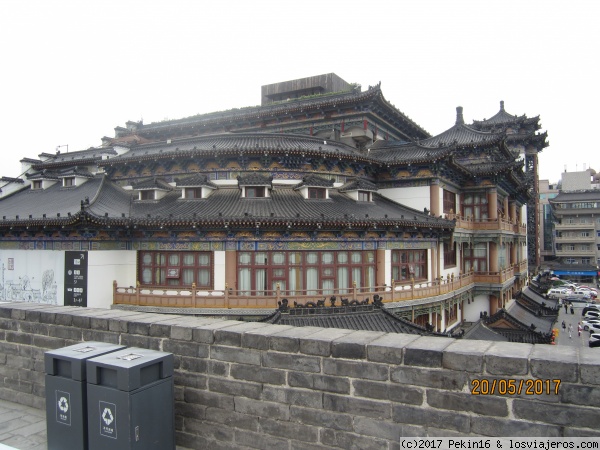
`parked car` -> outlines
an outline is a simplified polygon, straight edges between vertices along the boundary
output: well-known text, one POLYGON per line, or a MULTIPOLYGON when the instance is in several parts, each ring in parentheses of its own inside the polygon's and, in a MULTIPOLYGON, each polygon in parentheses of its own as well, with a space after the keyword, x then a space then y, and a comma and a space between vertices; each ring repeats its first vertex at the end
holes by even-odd
POLYGON ((589 311, 583 315, 582 320, 591 319, 600 319, 600 312, 594 311, 589 311))
POLYGON ((583 320, 581 321, 581 325, 585 331, 589 330, 591 328, 600 327, 600 319, 586 319, 588 320, 583 320))
POLYGON ((561 288, 551 288, 546 294, 546 298, 551 299, 562 299, 568 296, 571 291, 569 289, 561 288))
POLYGON ((589 342, 589 347, 600 347, 600 333, 594 333, 590 335, 589 342))
POLYGON ((597 298, 598 293, 597 292, 595 289, 593 289, 585 287, 579 287, 578 290, 579 291, 589 294, 591 298, 597 298))
POLYGON ((568 303, 578 304, 579 306, 583 305, 588 304, 590 299, 588 298, 584 298, 570 295, 562 299, 563 304, 568 303))
POLYGON ((593 334, 594 333, 600 333, 600 321, 596 322, 597 321, 591 321, 587 323, 587 327, 582 324, 584 330, 589 331, 593 334))
POLYGON ((600 305, 592 304, 586 304, 582 311, 582 316, 586 315, 589 312, 596 312, 600 313, 600 305))

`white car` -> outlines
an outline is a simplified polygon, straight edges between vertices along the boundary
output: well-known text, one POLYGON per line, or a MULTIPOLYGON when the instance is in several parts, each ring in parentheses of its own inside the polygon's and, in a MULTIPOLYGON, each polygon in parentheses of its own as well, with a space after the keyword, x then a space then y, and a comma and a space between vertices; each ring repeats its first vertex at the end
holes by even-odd
POLYGON ((592 319, 600 319, 600 311, 589 311, 585 313, 585 314, 582 318, 583 320, 592 319))
POLYGON ((600 333, 594 333, 590 335, 589 342, 589 347, 600 347, 600 333))
POLYGON ((589 323, 587 328, 584 328, 584 330, 588 331, 591 333, 600 333, 600 323, 599 323, 591 322, 593 323, 589 323))
POLYGON ((581 326, 582 326, 585 331, 586 329, 586 331, 595 326, 600 326, 600 319, 583 319, 581 322, 581 326))

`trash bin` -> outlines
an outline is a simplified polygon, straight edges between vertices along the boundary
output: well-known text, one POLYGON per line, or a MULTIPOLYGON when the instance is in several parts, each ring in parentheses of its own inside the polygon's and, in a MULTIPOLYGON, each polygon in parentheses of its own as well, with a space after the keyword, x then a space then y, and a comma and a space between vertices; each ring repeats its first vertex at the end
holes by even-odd
POLYGON ((48 450, 81 449, 88 450, 87 439, 86 369, 86 359, 126 348, 122 345, 117 345, 99 342, 84 342, 44 353, 45 374, 47 438, 48 450))
POLYGON ((173 354, 139 348, 126 349, 87 360, 88 428, 89 450, 134 450, 162 450, 175 449, 173 354))

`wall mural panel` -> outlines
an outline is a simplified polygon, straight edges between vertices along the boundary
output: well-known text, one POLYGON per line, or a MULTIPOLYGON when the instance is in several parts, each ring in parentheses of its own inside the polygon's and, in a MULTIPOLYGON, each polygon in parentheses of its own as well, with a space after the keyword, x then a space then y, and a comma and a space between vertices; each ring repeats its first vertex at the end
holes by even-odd
POLYGON ((64 253, 51 251, 45 252, 35 252, 20 250, 0 250, 0 300, 14 302, 26 302, 50 304, 54 305, 63 304, 62 296, 64 272, 64 253))

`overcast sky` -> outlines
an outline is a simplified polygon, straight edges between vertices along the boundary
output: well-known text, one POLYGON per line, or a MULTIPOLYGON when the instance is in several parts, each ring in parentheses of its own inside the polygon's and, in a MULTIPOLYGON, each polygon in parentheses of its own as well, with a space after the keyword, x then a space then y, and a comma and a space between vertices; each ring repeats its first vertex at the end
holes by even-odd
POLYGON ((508 113, 541 118, 542 131, 548 131, 549 146, 540 155, 540 178, 556 182, 564 170, 600 169, 600 146, 594 137, 598 121, 600 66, 600 2, 596 0, 544 1, 522 0, 484 0, 254 1, 0 0, 0 104, 2 143, 0 150, 0 175, 14 177, 20 174, 20 159, 55 152, 58 145, 73 151, 100 145, 102 136, 114 136, 114 128, 132 119, 147 123, 260 104, 260 85, 332 72, 349 82, 359 82, 364 89, 381 81, 384 97, 434 136, 454 125, 457 106, 463 106, 466 123, 496 115, 502 99, 508 113))

